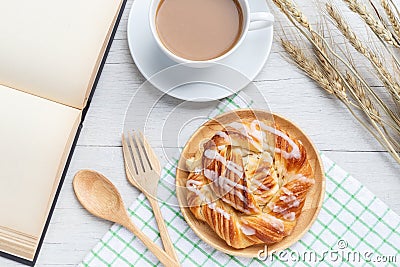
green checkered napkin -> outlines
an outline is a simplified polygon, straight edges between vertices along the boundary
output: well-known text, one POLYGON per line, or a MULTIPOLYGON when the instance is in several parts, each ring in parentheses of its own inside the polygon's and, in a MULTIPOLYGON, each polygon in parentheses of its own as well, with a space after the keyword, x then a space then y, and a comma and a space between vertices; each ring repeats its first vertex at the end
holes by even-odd
MULTIPOLYGON (((177 161, 164 167, 160 181, 159 194, 161 210, 182 266, 258 266, 262 265, 291 266, 295 265, 306 266, 365 266, 374 266, 381 265, 398 266, 400 262, 400 217, 391 210, 357 180, 343 170, 325 156, 321 155, 324 166, 326 178, 326 192, 324 202, 320 213, 316 221, 308 232, 294 245, 282 252, 276 253, 271 257, 249 258, 234 257, 218 251, 199 239, 186 223, 179 209, 175 193, 175 170, 177 161)), ((131 233, 119 225, 114 224, 100 241, 85 258, 79 266, 162 266, 155 256, 131 233)), ((132 220, 156 243, 162 247, 155 219, 146 198, 141 194, 128 210, 132 220)), ((235 95, 220 103, 216 111, 210 117, 231 109, 248 106, 249 101, 243 101, 242 97, 235 95)))

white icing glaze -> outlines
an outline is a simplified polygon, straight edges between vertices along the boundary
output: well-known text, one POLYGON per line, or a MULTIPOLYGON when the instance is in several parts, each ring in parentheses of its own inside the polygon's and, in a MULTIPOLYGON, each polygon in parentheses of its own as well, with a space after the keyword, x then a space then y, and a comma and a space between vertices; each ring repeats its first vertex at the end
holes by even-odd
POLYGON ((296 199, 291 202, 289 201, 287 202, 283 201, 288 204, 287 207, 282 207, 275 204, 273 206, 272 211, 276 213, 285 214, 286 214, 289 209, 294 207, 298 207, 300 205, 300 201, 296 199))
MULTIPOLYGON (((263 130, 270 132, 282 138, 287 141, 292 148, 292 150, 291 152, 281 151, 277 153, 281 153, 285 158, 295 158, 297 159, 301 157, 300 151, 299 148, 296 143, 285 134, 282 132, 270 126, 266 125, 262 122, 258 121, 256 121, 263 130)), ((254 120, 252 124, 255 122, 254 120)))
POLYGON ((228 124, 228 126, 239 131, 243 133, 243 132, 247 132, 246 129, 245 125, 241 123, 237 122, 230 122, 232 123, 228 124))
POLYGON ((283 195, 282 197, 281 195, 279 199, 281 200, 285 203, 295 203, 295 201, 297 205, 297 199, 295 195, 283 195))
POLYGON ((250 124, 250 128, 241 123, 237 122, 233 122, 229 124, 229 126, 239 131, 246 136, 251 140, 255 142, 257 141, 264 144, 263 147, 264 149, 272 151, 273 149, 276 153, 280 153, 284 157, 288 159, 291 158, 300 158, 300 150, 296 143, 285 134, 282 132, 257 120, 255 120, 250 124), (282 138, 287 141, 292 148, 292 152, 287 152, 277 148, 270 147, 267 142, 265 133, 257 129, 257 125, 263 130, 269 132, 282 138))
POLYGON ((288 195, 292 195, 294 193, 288 189, 287 188, 283 186, 282 188, 281 186, 281 189, 284 193, 288 195))
POLYGON ((295 212, 290 212, 288 213, 283 215, 283 218, 286 220, 290 221, 294 221, 295 219, 295 212))
POLYGON ((232 193, 238 197, 242 202, 247 203, 247 200, 240 191, 234 190, 234 188, 243 189, 241 190, 248 191, 248 189, 242 185, 236 183, 226 178, 227 177, 220 176, 217 181, 219 186, 219 187, 223 189, 224 193, 232 193))
POLYGON ((218 207, 217 206, 215 210, 228 220, 230 220, 230 216, 232 216, 224 210, 218 207))
POLYGON ((199 174, 202 172, 202 168, 198 167, 197 166, 194 170, 194 173, 199 174))
POLYGON ((264 135, 266 135, 258 130, 255 130, 259 132, 250 132, 250 128, 249 130, 248 127, 241 123, 237 122, 233 122, 228 125, 228 126, 238 131, 244 136, 252 143, 254 147, 259 148, 260 148, 260 143, 262 143, 264 139, 264 135))
POLYGON ((297 180, 304 183, 309 183, 314 184, 315 182, 315 180, 307 177, 301 174, 297 174, 291 179, 296 180, 297 180))
POLYGON ((216 203, 210 201, 196 186, 198 186, 202 184, 201 182, 194 180, 188 180, 186 184, 187 189, 199 196, 202 201, 206 203, 209 208, 214 210, 219 213, 225 218, 228 220, 230 220, 230 214, 221 208, 217 207, 216 204, 216 203))
POLYGON ((222 150, 225 149, 226 146, 224 145, 219 146, 217 148, 218 150, 222 150))
POLYGON ((255 179, 252 179, 251 184, 251 191, 254 191, 260 189, 265 190, 269 190, 270 188, 266 186, 261 182, 257 179, 253 178, 255 179))
POLYGON ((273 205, 272 211, 276 213, 280 213, 283 214, 287 209, 288 208, 284 208, 282 207, 277 205, 273 205))
POLYGON ((186 185, 192 187, 195 185, 202 185, 202 182, 195 180, 188 180, 186 185))
POLYGON ((215 181, 218 177, 218 173, 212 170, 210 170, 206 168, 205 170, 204 168, 204 176, 211 181, 215 181))
POLYGON ((262 131, 258 129, 257 129, 255 121, 253 121, 250 125, 250 135, 254 138, 259 142, 261 143, 265 141, 266 139, 266 134, 262 131))
POLYGON ((273 158, 271 156, 268 152, 264 152, 262 155, 262 158, 263 162, 267 163, 272 164, 273 160, 273 158))
POLYGON ((210 149, 206 149, 208 150, 205 150, 203 155, 207 158, 216 160, 220 162, 224 165, 231 171, 233 172, 241 178, 243 177, 243 168, 237 164, 231 161, 225 159, 222 155, 218 153, 218 151, 210 149))
POLYGON ((281 196, 278 198, 288 205, 284 207, 279 206, 272 202, 268 203, 268 206, 273 212, 282 214, 284 216, 291 216, 289 215, 288 214, 288 210, 291 208, 295 207, 299 207, 301 203, 293 193, 292 191, 291 191, 284 186, 280 189, 286 194, 281 196))
POLYGON ((260 171, 262 172, 266 175, 270 175, 270 170, 266 168, 264 168, 260 171))
POLYGON ((238 197, 241 201, 247 203, 247 200, 240 191, 234 190, 235 188, 249 192, 248 188, 229 179, 223 176, 219 176, 217 175, 219 174, 212 170, 205 169, 204 172, 204 176, 211 181, 217 183, 219 187, 223 189, 224 194, 228 193, 232 193, 238 197))
POLYGON ((263 184, 260 180, 260 179, 262 180, 266 178, 270 173, 270 170, 266 168, 264 168, 260 170, 257 170, 258 173, 263 173, 266 175, 261 177, 254 176, 250 184, 250 191, 253 192, 259 190, 267 190, 265 191, 272 189, 267 186, 263 184))
POLYGON ((219 176, 218 181, 221 186, 225 186, 223 187, 229 186, 229 190, 232 190, 234 187, 244 191, 249 192, 249 189, 246 187, 231 180, 223 176, 219 176))
MULTIPOLYGON (((228 204, 234 207, 236 206, 236 204, 225 198, 222 198, 223 201, 228 204)), ((250 214, 250 210, 246 209, 242 209, 244 210, 240 210, 246 214, 250 214)), ((249 207, 253 208, 255 206, 251 205, 249 207)))
POLYGON ((292 207, 296 207, 300 206, 300 201, 296 199, 297 200, 293 201, 292 207))
POLYGON ((284 223, 279 219, 275 217, 268 214, 264 214, 262 218, 263 218, 264 221, 268 223, 273 227, 279 232, 283 232, 284 230, 284 223))
POLYGON ((220 137, 226 140, 229 140, 229 137, 225 132, 219 131, 215 133, 215 135, 220 137))
POLYGON ((256 232, 254 228, 244 225, 241 225, 240 228, 242 230, 243 234, 248 235, 246 236, 254 235, 256 232))

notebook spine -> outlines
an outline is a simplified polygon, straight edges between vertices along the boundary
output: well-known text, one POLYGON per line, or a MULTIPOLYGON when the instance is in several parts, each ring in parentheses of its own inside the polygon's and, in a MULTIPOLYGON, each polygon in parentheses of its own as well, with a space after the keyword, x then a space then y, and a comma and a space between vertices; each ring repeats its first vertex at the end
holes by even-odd
POLYGON ((15 231, 15 230, 0 226, 0 250, 9 251, 14 254, 28 259, 34 256, 38 239, 33 236, 28 235, 21 232, 15 231))

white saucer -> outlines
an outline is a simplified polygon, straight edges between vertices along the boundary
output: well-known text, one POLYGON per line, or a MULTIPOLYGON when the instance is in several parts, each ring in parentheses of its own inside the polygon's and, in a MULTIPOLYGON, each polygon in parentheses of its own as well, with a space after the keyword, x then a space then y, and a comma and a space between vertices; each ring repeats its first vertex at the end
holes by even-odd
MULTIPOLYGON (((178 64, 167 57, 159 48, 151 32, 148 15, 151 1, 147 0, 134 0, 129 16, 127 30, 129 48, 134 61, 136 65, 145 78, 149 80, 152 84, 160 90, 174 97, 185 100, 194 101, 209 101, 224 98, 242 89, 258 75, 264 65, 270 53, 273 39, 273 27, 248 32, 247 37, 236 51, 226 58, 220 64, 206 68, 193 68, 178 64)), ((270 11, 265 0, 250 0, 249 3, 251 12, 270 11)))

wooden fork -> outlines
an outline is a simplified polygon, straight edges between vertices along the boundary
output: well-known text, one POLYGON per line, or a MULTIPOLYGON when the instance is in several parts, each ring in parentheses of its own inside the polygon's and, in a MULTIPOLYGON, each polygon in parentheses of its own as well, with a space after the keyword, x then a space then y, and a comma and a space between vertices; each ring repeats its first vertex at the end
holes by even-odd
POLYGON ((177 256, 173 245, 170 238, 163 218, 160 209, 157 199, 157 190, 160 177, 160 170, 161 170, 159 161, 153 150, 142 133, 140 135, 133 131, 132 134, 128 133, 126 137, 122 134, 122 142, 125 167, 127 178, 131 184, 140 190, 147 198, 153 210, 158 226, 163 244, 166 251, 178 264, 179 260, 177 256))

